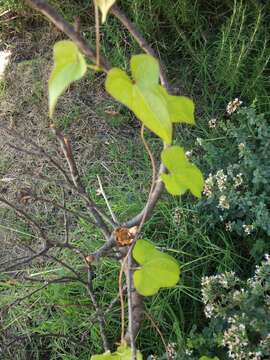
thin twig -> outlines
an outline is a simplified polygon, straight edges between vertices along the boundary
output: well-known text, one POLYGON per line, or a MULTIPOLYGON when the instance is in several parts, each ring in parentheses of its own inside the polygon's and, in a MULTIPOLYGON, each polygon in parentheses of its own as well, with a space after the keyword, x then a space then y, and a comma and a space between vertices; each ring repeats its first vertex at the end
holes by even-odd
POLYGON ((145 148, 148 154, 151 161, 152 171, 152 178, 151 187, 149 193, 148 199, 144 210, 144 215, 143 215, 137 230, 136 237, 137 238, 145 222, 148 211, 148 207, 150 206, 153 192, 155 187, 156 175, 156 166, 154 157, 151 151, 149 146, 144 137, 144 125, 142 125, 141 128, 141 138, 145 148))
POLYGON ((168 360, 171 358, 168 352, 166 343, 163 335, 159 328, 150 314, 146 311, 144 311, 144 313, 146 316, 150 321, 152 325, 155 329, 159 335, 164 346, 167 357, 168 360))
POLYGON ((40 236, 43 240, 46 247, 50 247, 48 246, 52 243, 51 242, 47 237, 45 233, 39 224, 23 210, 18 208, 18 207, 11 203, 9 201, 2 197, 0 197, 0 202, 1 202, 6 205, 10 208, 12 209, 21 217, 33 228, 38 232, 40 236))
MULTIPOLYGON (((122 288, 122 283, 123 275, 129 253, 129 251, 123 260, 120 269, 118 280, 119 294, 121 313, 121 344, 124 343, 125 327, 125 313, 124 298, 122 288)), ((129 291, 128 287, 127 285, 127 290, 129 291)))
POLYGON ((101 210, 99 209, 97 212, 97 205, 90 199, 83 186, 80 177, 75 160, 74 159, 71 145, 68 139, 57 129, 53 126, 51 126, 51 129, 57 138, 60 144, 62 150, 64 154, 66 160, 68 164, 74 188, 84 201, 86 206, 95 220, 97 225, 104 235, 107 240, 110 238, 110 232, 106 224, 100 214, 101 210))
POLYGON ((131 248, 132 250, 133 246, 131 246, 128 253, 127 258, 128 258, 127 267, 127 277, 126 275, 127 283, 128 305, 128 330, 130 342, 131 350, 132 354, 131 355, 131 360, 136 360, 136 343, 135 338, 136 336, 134 332, 134 314, 133 301, 133 297, 132 295, 134 290, 133 279, 133 272, 131 269, 133 266, 133 261, 131 248))
POLYGON ((97 261, 101 258, 105 256, 108 252, 114 248, 117 244, 114 234, 113 232, 109 240, 108 240, 97 250, 92 254, 93 259, 96 261, 97 261))
POLYGON ((111 207, 106 195, 105 191, 104 191, 102 183, 100 178, 98 174, 97 177, 99 183, 100 191, 105 201, 112 218, 115 224, 119 225, 119 223, 111 207))
POLYGON ((62 190, 63 194, 63 207, 65 208, 63 212, 64 218, 64 222, 65 238, 65 243, 68 244, 69 244, 69 221, 67 216, 66 205, 66 197, 64 189, 62 190))
MULTIPOLYGON (((40 12, 53 23, 56 27, 67 35, 71 40, 75 42, 84 55, 85 55, 95 64, 96 56, 95 51, 91 48, 86 40, 78 33, 74 27, 70 24, 50 5, 46 1, 42 0, 25 0, 26 3, 40 12)), ((101 65, 104 70, 109 70, 110 66, 106 59, 101 59, 100 61, 101 65)))
POLYGON ((88 268, 88 278, 86 287, 88 291, 90 297, 95 308, 99 324, 100 332, 103 343, 104 350, 107 351, 109 350, 109 345, 106 333, 106 326, 104 316, 101 311, 98 305, 95 294, 94 293, 92 282, 92 274, 91 265, 89 265, 88 268))
MULTIPOLYGON (((127 260, 127 268, 126 275, 128 292, 128 300, 129 328, 128 333, 131 347, 132 351, 132 360, 136 359, 135 333, 134 321, 134 317, 133 312, 134 314, 133 294, 134 290, 133 277, 133 272, 132 267, 133 269, 134 261, 132 255, 132 251, 134 247, 139 234, 144 224, 146 217, 152 193, 154 191, 156 176, 156 167, 154 158, 152 153, 144 137, 144 125, 142 125, 141 130, 141 136, 143 143, 150 158, 152 167, 152 180, 148 198, 144 211, 144 213, 142 217, 136 233, 135 238, 133 242, 128 251, 127 255, 124 260, 121 269, 120 273, 122 277, 122 275, 124 264, 127 260)), ((122 333, 123 331, 123 310, 122 308, 122 333)), ((120 285, 120 274, 119 276, 119 287, 120 285)))
MULTIPOLYGON (((123 25, 129 32, 137 42, 142 49, 148 54, 154 57, 158 60, 158 57, 156 52, 149 44, 140 33, 134 25, 127 17, 123 11, 116 5, 113 5, 110 11, 123 25)), ((160 64, 160 78, 162 85, 169 89, 169 81, 168 81, 166 73, 164 64, 159 60, 160 64)))
MULTIPOLYGON (((60 277, 62 278, 53 279, 45 281, 44 280, 44 285, 43 285, 40 287, 22 297, 18 298, 8 305, 8 309, 9 308, 15 305, 18 305, 23 301, 29 298, 33 295, 47 287, 52 284, 61 283, 69 281, 77 281, 77 279, 69 277, 60 277)), ((29 280, 31 279, 27 279, 25 280, 29 280)))
POLYGON ((95 226, 97 226, 97 224, 93 221, 88 218, 90 217, 88 217, 83 214, 79 212, 74 211, 60 204, 53 200, 46 198, 38 196, 34 196, 31 198, 35 201, 39 202, 43 202, 51 205, 56 208, 58 208, 64 211, 64 213, 68 213, 72 215, 76 218, 85 220, 86 222, 91 224, 95 226))
POLYGON ((10 271, 17 268, 22 265, 28 264, 34 260, 35 259, 39 257, 43 256, 48 252, 49 248, 50 247, 46 247, 42 249, 42 250, 30 257, 28 257, 25 259, 21 261, 11 265, 3 270, 5 272, 10 271))
POLYGON ((96 1, 97 0, 94 0, 95 18, 95 24, 96 42, 96 64, 97 68, 100 68, 100 31, 99 16, 99 12, 98 7, 96 1))

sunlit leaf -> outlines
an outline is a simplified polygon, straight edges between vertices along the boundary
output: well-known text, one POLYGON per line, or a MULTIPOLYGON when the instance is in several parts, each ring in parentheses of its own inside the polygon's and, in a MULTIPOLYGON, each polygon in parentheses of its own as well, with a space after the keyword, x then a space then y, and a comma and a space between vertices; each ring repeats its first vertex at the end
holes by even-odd
POLYGON ((119 355, 112 353, 109 351, 106 352, 102 354, 92 355, 90 359, 93 360, 119 360, 121 359, 119 355))
POLYGON ((132 109, 135 114, 144 124, 148 128, 162 139, 168 144, 170 144, 172 139, 172 126, 167 108, 167 105, 165 100, 160 93, 158 87, 154 86, 145 88, 141 88, 135 84, 133 87, 133 104, 132 109))
POLYGON ((136 55, 132 56, 130 63, 132 76, 137 85, 141 87, 145 86, 150 87, 148 86, 158 85, 159 81, 159 73, 160 73, 158 61, 153 57, 145 54, 139 54, 141 55, 136 55))
POLYGON ((49 116, 52 117, 57 101, 59 97, 68 87, 71 83, 83 77, 87 70, 87 66, 84 58, 75 44, 72 41, 64 40, 57 42, 54 46, 54 66, 51 74, 49 80, 48 88, 49 94, 49 116))
POLYGON ((179 195, 183 194, 186 190, 190 190, 194 196, 200 198, 204 183, 203 177, 200 171, 197 166, 189 162, 184 153, 184 149, 178 146, 173 146, 163 150, 161 156, 162 161, 168 170, 170 174, 162 174, 161 177, 163 181, 168 192, 174 195, 179 195))
POLYGON ((202 356, 202 358, 201 356, 199 360, 219 360, 219 358, 215 356, 213 359, 211 356, 211 358, 207 356, 202 356))
MULTIPOLYGON (((116 352, 112 353, 109 351, 99 355, 93 355, 91 356, 91 360, 129 360, 131 359, 132 351, 130 347, 129 347, 125 344, 123 344, 118 347, 116 352)), ((143 360, 141 352, 138 349, 136 355, 136 360, 143 360)))
POLYGON ((116 99, 132 110, 139 120, 143 122, 147 128, 148 128, 162 139, 168 144, 170 144, 172 140, 172 125, 167 102, 162 93, 158 84, 159 74, 159 66, 157 61, 152 57, 148 55, 138 55, 131 58, 132 79, 122 70, 114 68, 108 72, 105 86, 107 91, 116 99))
POLYGON ((106 90, 107 92, 117 100, 125 105, 129 108, 132 109, 133 101, 133 85, 131 80, 127 74, 122 70, 118 68, 112 68, 108 73, 105 84, 106 90))
MULTIPOLYGON (((132 349, 126 345, 120 345, 117 349, 116 354, 118 354, 119 355, 121 360, 130 360, 131 358, 132 353, 132 349)), ((141 352, 138 350, 137 349, 136 356, 136 360, 143 360, 141 352)))
POLYGON ((165 288, 175 286, 179 280, 180 270, 178 263, 174 258, 156 249, 154 245, 145 240, 138 240, 133 250, 133 257, 140 266, 140 268, 134 272, 134 286, 139 293, 144 296, 150 296, 156 294, 160 288, 165 288))
POLYGON ((195 124, 194 115, 194 111, 195 107, 193 101, 187 97, 183 96, 175 96, 169 95, 165 88, 164 88, 160 86, 160 90, 165 98, 167 102, 168 109, 170 116, 171 122, 176 123, 182 123, 195 124))
POLYGON ((102 23, 105 23, 107 16, 108 13, 110 9, 116 1, 117 0, 94 0, 99 8, 101 12, 102 16, 102 23))

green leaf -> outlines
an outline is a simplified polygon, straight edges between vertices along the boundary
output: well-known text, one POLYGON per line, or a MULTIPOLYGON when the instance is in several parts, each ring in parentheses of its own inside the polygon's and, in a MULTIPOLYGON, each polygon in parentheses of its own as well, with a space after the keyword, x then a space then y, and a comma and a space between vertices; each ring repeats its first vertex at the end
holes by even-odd
POLYGON ((135 114, 144 124, 148 128, 162 139, 164 140, 166 144, 170 144, 172 140, 172 126, 167 108, 166 102, 162 95, 161 95, 157 86, 154 86, 145 88, 141 88, 137 85, 133 85, 133 104, 132 109, 135 114))
POLYGON ((176 123, 182 123, 195 124, 194 113, 195 108, 194 103, 192 100, 184 96, 170 96, 164 87, 160 86, 160 90, 165 98, 167 102, 168 109, 170 116, 171 122, 176 123))
MULTIPOLYGON (((132 349, 125 344, 118 346, 116 353, 117 354, 119 355, 121 360, 130 360, 131 358, 132 353, 132 349)), ((138 349, 136 352, 136 360, 143 360, 141 352, 138 349)))
POLYGON ((93 360, 119 360, 121 359, 119 355, 115 354, 113 354, 109 351, 106 352, 102 354, 92 355, 90 359, 93 360))
POLYGON ((108 72, 105 84, 106 91, 117 100, 125 105, 129 108, 132 109, 132 105, 133 103, 132 99, 133 95, 133 85, 131 80, 127 74, 122 70, 118 68, 113 68, 108 72))
POLYGON ((140 121, 153 132, 161 138, 168 144, 170 144, 172 140, 172 125, 166 99, 165 99, 158 83, 159 75, 159 69, 158 62, 152 57, 148 55, 139 55, 132 57, 131 62, 133 81, 130 78, 124 71, 116 68, 112 69, 108 72, 105 84, 106 89, 109 94, 132 110, 140 121))
POLYGON ((137 85, 141 87, 147 86, 147 87, 160 84, 159 83, 159 73, 160 73, 158 61, 153 57, 145 54, 140 54, 142 55, 136 55, 132 56, 130 63, 132 76, 137 85))
POLYGON ((57 101, 60 96, 68 87, 71 83, 83 77, 87 70, 87 66, 85 60, 83 56, 79 51, 76 45, 72 41, 65 40, 57 42, 54 46, 54 66, 51 74, 49 80, 48 88, 49 94, 49 115, 52 119, 53 114, 57 101))
POLYGON ((219 360, 219 358, 215 356, 214 358, 211 358, 207 356, 202 356, 202 358, 201 356, 199 360, 219 360))
POLYGON ((102 23, 105 23, 107 16, 108 13, 110 9, 116 1, 117 0, 95 0, 96 3, 100 10, 102 14, 102 23))
POLYGON ((161 158, 163 163, 169 171, 169 174, 162 174, 161 177, 163 181, 168 192, 174 195, 179 195, 183 194, 186 190, 190 190, 194 196, 200 198, 204 183, 203 177, 200 171, 197 166, 189 162, 184 153, 184 149, 178 146, 171 146, 171 147, 164 149, 161 154, 161 158))
POLYGON ((149 242, 145 240, 138 240, 133 250, 133 257, 141 267, 134 272, 134 286, 139 293, 144 296, 150 296, 156 294, 160 288, 164 288, 175 286, 179 280, 180 270, 179 265, 174 258, 158 250, 149 242))
MULTIPOLYGON (((91 360, 130 360, 131 358, 132 352, 131 348, 126 345, 127 344, 123 344, 118 347, 116 352, 112 353, 109 351, 99 355, 93 355, 91 356, 91 360)), ((141 352, 138 350, 137 349, 136 358, 138 360, 143 360, 141 352)))

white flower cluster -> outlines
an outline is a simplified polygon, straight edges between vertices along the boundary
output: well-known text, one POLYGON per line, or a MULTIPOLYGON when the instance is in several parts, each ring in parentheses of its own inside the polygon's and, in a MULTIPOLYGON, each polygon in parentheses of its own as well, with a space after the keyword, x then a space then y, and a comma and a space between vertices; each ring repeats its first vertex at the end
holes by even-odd
POLYGON ((224 191, 226 189, 227 175, 224 174, 224 170, 222 169, 220 170, 218 170, 215 176, 215 177, 217 181, 218 188, 220 191, 224 191))
POLYGON ((223 210, 225 209, 229 209, 230 207, 230 205, 226 196, 225 195, 221 195, 219 198, 219 202, 218 207, 219 208, 223 210))
POLYGON ((225 226, 226 231, 231 232, 232 232, 233 228, 233 223, 230 221, 226 223, 225 226))
POLYGON ((243 181, 243 175, 244 174, 240 173, 238 174, 234 177, 233 178, 234 184, 234 188, 236 189, 240 187, 242 185, 243 181))
POLYGON ((210 173, 208 177, 205 181, 203 194, 206 195, 207 198, 211 197, 213 195, 214 179, 213 175, 210 173))
POLYGON ((239 316, 235 316, 228 319, 228 323, 230 324, 229 328, 224 332, 223 345, 228 347, 229 351, 228 352, 230 358, 235 359, 242 360, 246 360, 246 356, 247 352, 246 349, 248 346, 248 340, 245 323, 244 325, 244 320, 245 314, 242 314, 242 320, 239 316))
POLYGON ((226 109, 227 113, 230 115, 236 111, 237 111, 240 106, 242 105, 242 101, 241 101, 237 98, 235 98, 235 99, 229 102, 226 109))
MULTIPOLYGON (((216 317, 219 312, 219 306, 214 303, 216 294, 215 295, 215 291, 216 287, 221 287, 225 289, 229 289, 233 283, 237 282, 238 278, 236 277, 235 272, 225 272, 225 273, 212 276, 205 276, 201 278, 202 291, 201 289, 203 302, 205 305, 204 310, 206 318, 216 317)), ((242 288, 241 291, 242 293, 242 288)))
POLYGON ((199 146, 201 146, 203 142, 203 140, 202 139, 198 137, 197 139, 196 137, 196 141, 199 146))
POLYGON ((193 152, 191 149, 190 151, 186 151, 185 154, 188 159, 192 159, 191 158, 193 154, 193 152))
POLYGON ((248 235, 252 234, 251 233, 254 229, 254 225, 250 224, 250 225, 243 224, 242 226, 244 230, 244 232, 248 235))
MULTIPOLYGON (((204 191, 203 192, 206 197, 209 198, 213 195, 215 183, 216 184, 219 191, 220 192, 224 192, 227 188, 229 186, 228 179, 229 174, 233 181, 233 187, 236 189, 240 187, 240 186, 243 182, 243 175, 244 174, 240 173, 235 176, 233 174, 232 170, 228 168, 228 174, 225 174, 224 170, 220 169, 213 176, 211 172, 208 177, 205 181, 204 191)), ((227 198, 223 196, 226 196, 224 195, 220 198, 220 202, 219 207, 222 208, 229 208, 228 202, 224 200, 227 198)))
POLYGON ((239 156, 240 158, 243 157, 244 153, 244 151, 246 147, 244 143, 240 143, 238 146, 239 152, 239 156))
POLYGON ((173 216, 174 222, 176 225, 180 225, 181 221, 181 219, 183 212, 181 208, 180 207, 176 207, 174 210, 174 212, 173 216))
POLYGON ((176 355, 176 343, 169 343, 166 348, 166 352, 168 357, 168 360, 174 359, 176 355))
POLYGON ((215 118, 213 118, 209 120, 208 124, 209 128, 215 128, 217 123, 217 119, 215 118))

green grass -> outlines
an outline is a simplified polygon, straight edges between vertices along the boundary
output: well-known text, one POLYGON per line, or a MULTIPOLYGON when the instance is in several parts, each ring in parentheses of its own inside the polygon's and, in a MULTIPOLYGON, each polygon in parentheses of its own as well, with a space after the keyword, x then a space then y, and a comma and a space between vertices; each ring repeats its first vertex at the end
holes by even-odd
MULTIPOLYGON (((221 233, 217 233, 211 238, 202 224, 198 220, 196 212, 186 207, 186 199, 180 200, 166 195, 158 206, 152 219, 146 223, 143 236, 151 240, 158 246, 177 258, 181 265, 181 282, 174 289, 161 291, 158 295, 146 300, 146 309, 156 321, 167 342, 176 342, 180 347, 184 347, 185 337, 195 323, 200 329, 204 324, 200 291, 200 280, 203 275, 231 269, 239 270, 241 257, 235 253, 232 241, 221 233)), ((90 318, 93 311, 85 291, 80 285, 69 284, 65 285, 53 285, 13 308, 5 320, 5 326, 10 326, 17 331, 18 335, 29 335, 31 340, 31 357, 38 359, 46 349, 52 359, 88 359, 90 355, 101 351, 101 344, 97 326, 91 326, 90 318), (48 334, 60 334, 65 336, 47 338, 48 334), (79 341, 80 346, 74 346, 79 341), (31 305, 31 312, 27 309, 31 305)), ((94 190, 97 186, 97 173, 101 178, 107 195, 118 218, 125 219, 140 210, 143 204, 151 175, 149 169, 149 160, 144 152, 139 138, 131 140, 123 139, 111 141, 107 155, 104 161, 105 167, 98 161, 86 171, 84 180, 89 186, 89 192, 100 205, 104 205, 104 201, 94 190)), ((100 304, 104 309, 117 294, 117 286, 119 266, 116 262, 105 260, 96 267, 96 277, 94 282, 100 304)), ((90 253, 101 245, 100 237, 92 227, 84 221, 74 223, 70 236, 73 244, 90 253)), ((156 331, 148 320, 144 320, 138 340, 139 347, 144 350, 145 355, 153 353, 164 354, 164 348, 156 331)), ((44 266, 27 270, 33 276, 43 277, 62 276, 66 271, 60 266, 48 263, 44 266)), ((107 328, 112 343, 119 341, 119 305, 117 305, 109 315, 107 321, 107 328)), ((22 296, 35 287, 22 285, 18 282, 15 286, 4 289, 2 302, 7 303, 12 299, 22 296)), ((80 269, 82 265, 81 260, 69 251, 58 253, 62 260, 80 269)), ((47 213, 46 228, 57 227, 58 214, 54 214, 53 220, 47 213)), ((69 205, 74 209, 81 204, 74 198, 69 205)), ((153 147, 158 146, 154 140, 148 139, 153 147)), ((40 208, 40 216, 46 216, 40 208)), ((56 197, 55 188, 51 196, 56 197)))

